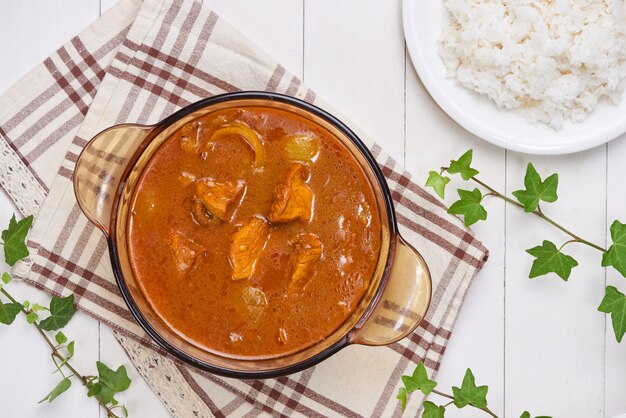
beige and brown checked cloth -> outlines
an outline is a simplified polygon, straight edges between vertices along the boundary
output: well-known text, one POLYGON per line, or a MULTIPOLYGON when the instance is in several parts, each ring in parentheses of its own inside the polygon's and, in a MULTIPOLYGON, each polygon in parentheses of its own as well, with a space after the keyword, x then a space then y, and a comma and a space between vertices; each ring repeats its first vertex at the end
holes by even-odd
MULTIPOLYGON (((79 308, 112 328, 136 367, 175 417, 238 416, 400 416, 400 408, 395 397, 402 374, 411 374, 416 362, 423 358, 430 373, 436 373, 469 283, 486 259, 487 251, 435 197, 411 180, 409 175, 366 135, 360 134, 381 166, 393 194, 402 235, 422 252, 430 267, 434 281, 432 305, 425 320, 412 336, 385 348, 351 346, 313 368, 283 378, 249 381, 221 378, 182 364, 158 350, 134 321, 114 283, 105 238, 85 219, 75 201, 71 180, 74 164, 83 146, 96 133, 109 126, 124 122, 152 123, 193 102, 216 94, 242 90, 268 90, 295 96, 338 113, 318 99, 314 92, 213 12, 195 1, 123 0, 101 18, 58 50, 0 98, 0 183, 23 214, 37 215, 29 240, 31 259, 16 266, 15 275, 54 294, 75 293, 79 308)), ((415 416, 421 401, 416 393, 410 403, 407 416, 415 416)))

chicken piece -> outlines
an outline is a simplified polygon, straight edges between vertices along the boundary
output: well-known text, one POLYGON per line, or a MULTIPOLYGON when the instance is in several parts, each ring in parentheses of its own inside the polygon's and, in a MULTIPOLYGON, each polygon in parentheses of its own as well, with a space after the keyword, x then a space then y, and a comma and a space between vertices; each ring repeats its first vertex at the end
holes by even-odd
POLYGON ((306 167, 301 164, 293 164, 286 175, 284 182, 278 185, 274 192, 274 200, 268 217, 271 223, 284 223, 299 220, 306 222, 310 221, 312 208, 313 194, 306 182, 308 175, 306 167))
POLYGON ((233 268, 232 277, 233 280, 241 280, 246 279, 252 276, 256 263, 267 243, 270 233, 270 227, 266 220, 259 217, 253 217, 249 222, 241 227, 233 236, 230 251, 230 261, 233 268))
POLYGON ((229 222, 233 212, 234 207, 239 202, 245 190, 245 182, 241 180, 236 182, 231 181, 221 182, 208 178, 204 178, 197 181, 195 187, 196 195, 202 204, 212 215, 225 222, 229 222))
POLYGON ((197 224, 201 226, 206 227, 210 226, 213 217, 209 211, 205 207, 201 201, 197 198, 194 198, 191 205, 191 212, 192 218, 197 224))
POLYGON ((181 233, 173 230, 170 235, 169 246, 172 251, 177 268, 183 274, 187 273, 192 267, 199 257, 205 253, 206 249, 201 245, 190 239, 181 233))
POLYGON ((322 243, 317 235, 309 233, 302 233, 297 236, 291 244, 293 252, 289 260, 291 276, 290 282, 288 288, 288 293, 298 293, 304 289, 316 272, 316 268, 322 256, 322 243))
POLYGON ((202 124, 198 121, 195 121, 188 123, 181 128, 180 147, 186 152, 190 154, 197 154, 199 147, 200 143, 200 139, 202 124))

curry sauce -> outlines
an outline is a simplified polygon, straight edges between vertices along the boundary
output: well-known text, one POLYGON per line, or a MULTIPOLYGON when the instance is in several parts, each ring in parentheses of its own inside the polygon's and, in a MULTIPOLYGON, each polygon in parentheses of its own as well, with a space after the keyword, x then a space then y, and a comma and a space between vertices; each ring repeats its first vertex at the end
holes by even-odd
POLYGON ((305 119, 282 110, 259 107, 217 111, 189 123, 169 137, 154 154, 142 174, 133 196, 128 236, 131 265, 142 291, 158 316, 170 327, 186 339, 205 349, 236 356, 272 356, 303 349, 330 335, 354 310, 367 287, 377 264, 380 247, 381 227, 373 191, 357 161, 339 140, 323 128, 305 119))

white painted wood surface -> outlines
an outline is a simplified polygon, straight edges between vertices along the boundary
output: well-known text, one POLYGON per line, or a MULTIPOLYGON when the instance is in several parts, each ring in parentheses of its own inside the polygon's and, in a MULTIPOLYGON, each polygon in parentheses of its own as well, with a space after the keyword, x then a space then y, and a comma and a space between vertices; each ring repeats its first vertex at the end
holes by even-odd
MULTIPOLYGON (((542 174, 560 172, 559 201, 544 210, 592 241, 604 244, 611 219, 626 220, 626 201, 623 180, 626 176, 626 139, 582 153, 560 157, 537 157, 508 152, 484 143, 459 127, 441 111, 423 89, 411 65, 402 37, 400 0, 273 0, 260 2, 252 0, 205 0, 215 11, 246 33, 332 104, 373 136, 419 179, 425 179, 426 173, 472 147, 483 179, 507 193, 521 187, 525 164, 531 159, 542 174)), ((626 343, 616 344, 608 318, 596 311, 606 282, 624 286, 626 281, 615 272, 599 268, 599 253, 572 246, 569 250, 581 262, 567 284, 555 278, 526 279, 531 259, 524 251, 545 238, 563 242, 564 237, 545 225, 496 200, 487 201, 489 220, 476 226, 475 230, 491 251, 491 258, 470 289, 437 379, 448 392, 451 385, 459 384, 466 367, 474 369, 478 384, 489 384, 489 406, 500 416, 518 417, 523 410, 560 417, 609 417, 626 413, 626 343)), ((114 3, 110 0, 0 0, 0 93, 114 3)), ((103 417, 94 401, 86 398, 79 384, 52 404, 35 404, 56 382, 46 347, 35 332, 20 319, 11 327, 0 327, 0 415, 8 417, 103 417)), ((96 358, 114 364, 131 364, 109 331, 80 312, 68 326, 66 334, 77 341, 76 365, 82 370, 93 371, 96 358)), ((132 387, 121 398, 135 417, 167 417, 168 412, 131 367, 132 387)), ((46 302, 47 295, 18 283, 10 285, 19 297, 46 302)), ((0 193, 0 225, 5 225, 14 209, 6 197, 0 193)), ((448 417, 486 416, 478 411, 449 409, 448 417)), ((449 193, 448 204, 456 197, 449 193)))

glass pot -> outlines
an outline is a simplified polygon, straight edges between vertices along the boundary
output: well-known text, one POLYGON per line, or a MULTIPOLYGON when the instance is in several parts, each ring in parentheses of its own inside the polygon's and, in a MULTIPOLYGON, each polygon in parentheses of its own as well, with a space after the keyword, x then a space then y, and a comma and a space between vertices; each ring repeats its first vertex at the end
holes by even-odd
POLYGON ((73 181, 76 198, 83 212, 107 237, 113 271, 122 296, 137 321, 151 338, 163 349, 187 363, 216 374, 240 378, 265 378, 291 374, 316 364, 350 344, 380 346, 398 341, 413 332, 425 315, 431 299, 431 280, 428 268, 422 256, 399 235, 391 195, 384 177, 372 155, 358 137, 344 124, 326 111, 293 97, 263 92, 238 92, 211 97, 188 106, 154 125, 123 124, 111 127, 96 135, 86 146, 77 160, 73 181), (146 165, 159 146, 172 134, 188 122, 212 112, 229 108, 243 108, 257 106, 281 109, 308 119, 333 134, 354 156, 364 171, 374 191, 381 223, 381 246, 377 265, 368 287, 354 312, 331 335, 299 351, 271 357, 237 357, 215 352, 193 345, 167 326, 153 310, 140 289, 130 264, 127 237, 130 203, 137 183, 146 165))

